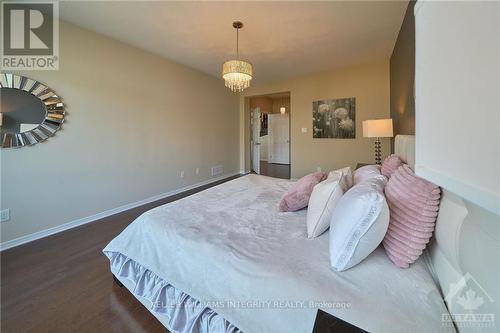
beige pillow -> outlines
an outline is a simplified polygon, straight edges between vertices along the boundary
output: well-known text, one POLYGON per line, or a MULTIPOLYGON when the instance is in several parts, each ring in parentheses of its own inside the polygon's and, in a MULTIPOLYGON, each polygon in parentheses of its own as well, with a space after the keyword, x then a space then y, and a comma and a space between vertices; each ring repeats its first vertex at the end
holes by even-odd
POLYGON ((341 180, 340 184, 341 184, 343 191, 345 192, 350 188, 352 187, 353 183, 353 177, 352 172, 350 167, 344 167, 344 168, 331 171, 328 175, 328 179, 332 178, 336 178, 341 180))
POLYGON ((330 177, 326 180, 318 184, 314 187, 309 201, 307 215, 307 230, 308 238, 312 238, 317 237, 326 231, 329 227, 333 211, 338 201, 342 196, 344 192, 341 183, 344 181, 345 175, 338 177, 330 177))

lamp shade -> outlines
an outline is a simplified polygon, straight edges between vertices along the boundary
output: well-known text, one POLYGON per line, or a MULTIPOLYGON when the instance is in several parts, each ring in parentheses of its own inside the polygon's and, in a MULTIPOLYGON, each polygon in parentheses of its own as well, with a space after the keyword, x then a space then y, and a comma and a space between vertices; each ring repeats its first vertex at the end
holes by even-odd
POLYGON ((393 126, 392 119, 379 119, 375 120, 367 120, 362 122, 363 134, 364 137, 393 137, 393 126))

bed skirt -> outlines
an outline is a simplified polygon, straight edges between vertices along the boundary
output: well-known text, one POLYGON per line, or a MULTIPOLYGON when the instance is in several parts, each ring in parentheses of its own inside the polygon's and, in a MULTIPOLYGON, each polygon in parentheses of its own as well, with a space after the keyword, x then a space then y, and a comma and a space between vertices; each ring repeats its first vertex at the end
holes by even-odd
POLYGON ((159 319, 165 327, 173 333, 241 333, 241 331, 236 327, 214 311, 189 295, 176 288, 150 270, 145 268, 137 262, 118 252, 104 252, 110 261, 111 270, 114 275, 121 281, 127 280, 126 286, 136 298, 141 298, 151 305, 147 309, 159 319))

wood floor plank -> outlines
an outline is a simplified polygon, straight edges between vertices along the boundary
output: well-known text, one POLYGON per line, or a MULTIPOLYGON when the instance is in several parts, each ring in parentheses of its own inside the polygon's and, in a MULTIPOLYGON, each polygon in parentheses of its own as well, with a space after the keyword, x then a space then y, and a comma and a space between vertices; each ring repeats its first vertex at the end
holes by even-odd
POLYGON ((109 268, 109 262, 102 253, 102 249, 131 222, 145 211, 192 194, 210 187, 238 177, 234 177, 192 190, 111 216, 95 222, 23 245, 0 253, 1 269, 0 291, 1 295, 1 322, 0 329, 2 333, 38 332, 36 333, 72 332, 132 332, 136 333, 165 332, 165 328, 124 288, 120 288, 114 284, 109 268))
POLYGON ((266 176, 273 177, 277 178, 290 179, 291 175, 290 170, 290 164, 281 164, 269 163, 266 161, 260 161, 260 174, 266 176))

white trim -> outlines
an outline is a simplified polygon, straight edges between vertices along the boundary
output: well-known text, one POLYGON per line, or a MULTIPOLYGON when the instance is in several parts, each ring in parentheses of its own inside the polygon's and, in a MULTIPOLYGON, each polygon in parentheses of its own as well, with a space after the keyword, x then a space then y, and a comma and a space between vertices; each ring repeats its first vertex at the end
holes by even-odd
POLYGON ((417 15, 423 5, 426 1, 420 0, 418 1, 417 1, 414 7, 414 16, 418 16, 417 15))
POLYGON ((151 197, 114 208, 89 216, 74 220, 70 222, 47 229, 43 230, 27 235, 11 240, 0 243, 0 252, 29 242, 31 242, 64 231, 111 216, 128 210, 134 208, 184 192, 228 178, 240 174, 245 174, 237 171, 225 175, 210 179, 157 195, 151 197))
POLYGON ((500 196, 496 193, 490 192, 477 186, 459 180, 422 165, 415 165, 415 174, 436 184, 451 192, 456 194, 469 201, 478 205, 495 214, 500 215, 500 208, 497 203, 500 202, 500 196))

